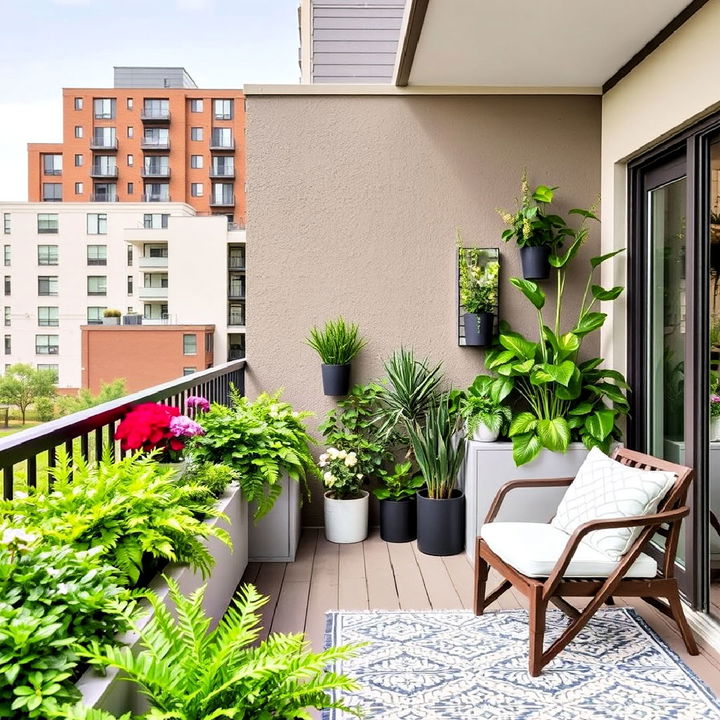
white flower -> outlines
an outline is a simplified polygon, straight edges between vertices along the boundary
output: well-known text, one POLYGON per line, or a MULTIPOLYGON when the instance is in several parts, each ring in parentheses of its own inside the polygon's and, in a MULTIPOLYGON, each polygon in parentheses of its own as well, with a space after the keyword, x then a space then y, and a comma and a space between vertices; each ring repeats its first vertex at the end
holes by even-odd
POLYGON ((344 460, 347 456, 347 452, 344 450, 340 450, 337 455, 338 458, 344 460))
POLYGON ((58 593, 63 595, 68 594, 69 590, 69 588, 67 584, 62 582, 58 584, 57 589, 58 593))
POLYGON ((335 476, 330 472, 328 471, 329 472, 325 472, 323 476, 326 486, 331 487, 335 484, 336 480, 335 476))
POLYGON ((321 460, 318 463, 319 467, 323 468, 327 466, 329 464, 325 461, 321 460))
POLYGON ((353 467, 358 464, 357 463, 357 458, 354 453, 350 453, 345 459, 345 465, 348 467, 353 467))
POLYGON ((60 575, 60 570, 54 567, 48 567, 46 571, 52 577, 56 577, 60 575))
POLYGON ((339 455, 339 451, 335 448, 330 446, 327 450, 327 455, 332 459, 336 459, 339 455))
POLYGON ((322 453, 319 457, 319 462, 322 463, 326 463, 328 459, 328 453, 322 453))
POLYGON ((357 479, 361 479, 363 478, 363 474, 359 474, 361 473, 357 474, 356 473, 356 477, 357 479))
POLYGON ((28 493, 21 491, 15 491, 14 496, 15 499, 24 499, 28 497, 28 493))
POLYGON ((0 541, 3 545, 8 545, 27 546, 35 542, 39 537, 37 534, 29 533, 22 529, 18 528, 6 528, 3 532, 0 541))

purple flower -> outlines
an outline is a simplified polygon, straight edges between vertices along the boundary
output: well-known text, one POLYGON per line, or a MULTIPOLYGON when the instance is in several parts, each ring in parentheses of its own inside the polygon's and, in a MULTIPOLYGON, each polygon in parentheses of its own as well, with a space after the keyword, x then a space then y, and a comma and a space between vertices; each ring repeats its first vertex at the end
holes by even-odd
POLYGON ((181 415, 171 418, 169 425, 169 431, 176 437, 192 437, 204 434, 204 429, 196 422, 187 416, 181 415))
POLYGON ((189 396, 186 400, 186 408, 193 408, 199 411, 206 412, 210 409, 210 404, 208 400, 201 396, 189 396))
POLYGON ((715 394, 714 394, 710 396, 710 402, 713 403, 720 403, 720 396, 715 394))

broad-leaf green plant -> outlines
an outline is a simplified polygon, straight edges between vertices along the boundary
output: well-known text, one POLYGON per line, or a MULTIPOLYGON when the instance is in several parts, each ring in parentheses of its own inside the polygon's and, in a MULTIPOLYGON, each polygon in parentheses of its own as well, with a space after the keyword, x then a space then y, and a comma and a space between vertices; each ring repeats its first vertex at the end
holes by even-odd
POLYGON ((373 494, 380 500, 385 500, 400 501, 411 498, 424 486, 425 482, 421 475, 415 475, 412 470, 413 466, 411 462, 403 462, 395 465, 393 470, 383 473, 380 479, 381 486, 373 490, 373 494))
POLYGON ((358 325, 354 323, 347 323, 342 316, 336 319, 327 321, 323 328, 313 327, 310 331, 306 343, 318 353, 323 364, 332 365, 342 365, 349 364, 358 354, 367 343, 360 337, 358 325))
POLYGON ((478 375, 466 393, 461 404, 461 414, 465 421, 467 435, 469 439, 481 425, 485 425, 488 429, 495 433, 500 433, 509 425, 512 415, 510 407, 503 402, 513 390, 513 381, 506 377, 494 377, 487 375, 478 375))

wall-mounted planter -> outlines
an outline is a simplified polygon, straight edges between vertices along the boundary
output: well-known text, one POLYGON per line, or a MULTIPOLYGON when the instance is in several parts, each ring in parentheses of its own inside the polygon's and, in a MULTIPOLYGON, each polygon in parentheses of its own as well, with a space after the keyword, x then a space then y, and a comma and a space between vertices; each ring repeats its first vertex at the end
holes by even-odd
POLYGON ((492 313, 483 312, 478 314, 464 313, 464 319, 465 341, 466 346, 485 347, 492 344, 494 331, 495 317, 492 313))
MULTIPOLYGON (((458 345, 462 347, 488 347, 492 344, 499 315, 499 281, 500 255, 499 248, 458 247, 456 263, 457 297, 457 319, 458 345), (484 279, 484 288, 494 288, 495 304, 491 307, 486 304, 467 304, 472 310, 482 306, 489 311, 476 314, 467 312, 462 300, 463 273, 468 271, 477 273, 484 279), (488 274, 491 270, 496 271, 488 274)), ((467 298, 463 302, 468 302, 467 298)))
POLYGON ((548 278, 550 273, 550 265, 549 263, 550 249, 547 247, 524 247, 520 248, 520 252, 523 275, 524 279, 535 280, 543 280, 548 278))
POLYGON ((271 511, 257 522, 252 519, 256 504, 251 504, 249 510, 250 515, 248 539, 249 547, 249 559, 253 562, 294 562, 301 531, 300 512, 300 489, 297 482, 284 475, 281 481, 282 491, 271 511))
MULTIPOLYGON (((530 463, 517 467, 512 456, 512 443, 503 441, 488 443, 468 441, 466 446, 465 467, 465 492, 467 500, 466 551, 469 558, 474 562, 475 540, 484 521, 493 499, 500 487, 511 480, 540 478, 573 477, 589 452, 581 443, 571 443, 566 454, 544 450, 530 463)), ((506 496, 497 520, 506 521, 547 522, 554 514, 567 487, 537 489, 529 488, 516 489, 506 496)))
POLYGON ((335 365, 322 364, 321 366, 323 389, 324 396, 342 396, 347 395, 349 391, 351 364, 335 365))
MULTIPOLYGON (((162 573, 177 581, 182 592, 187 595, 203 585, 207 585, 204 601, 204 608, 217 623, 225 612, 244 573, 248 560, 248 507, 238 486, 231 485, 217 503, 217 507, 229 520, 214 518, 207 521, 229 530, 233 545, 232 550, 215 538, 207 540, 207 546, 215 560, 215 564, 208 578, 203 579, 200 573, 192 570, 187 565, 169 564, 162 573)), ((135 685, 122 679, 118 670, 109 669, 105 676, 93 670, 86 671, 76 683, 85 704, 105 710, 119 716, 128 711, 139 713, 147 711, 147 703, 135 685)), ((168 602, 168 587, 163 577, 159 574, 150 582, 150 587, 164 602, 168 602)), ((134 649, 140 644, 137 632, 128 632, 118 638, 120 642, 134 649)), ((149 611, 138 623, 144 628, 151 616, 149 611)))

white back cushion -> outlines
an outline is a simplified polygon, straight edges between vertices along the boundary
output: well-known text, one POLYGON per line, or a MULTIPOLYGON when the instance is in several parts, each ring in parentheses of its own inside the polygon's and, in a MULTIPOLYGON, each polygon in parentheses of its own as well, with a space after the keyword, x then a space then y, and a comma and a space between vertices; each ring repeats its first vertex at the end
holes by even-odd
MULTIPOLYGON (((579 525, 591 520, 617 518, 653 514, 661 501, 675 482, 676 474, 669 472, 644 470, 628 467, 608 457, 597 448, 593 448, 580 468, 574 481, 569 487, 558 508, 551 525, 571 535, 579 525)), ((642 531, 642 527, 595 530, 584 537, 583 541, 612 560, 618 560, 628 549, 642 531)))

